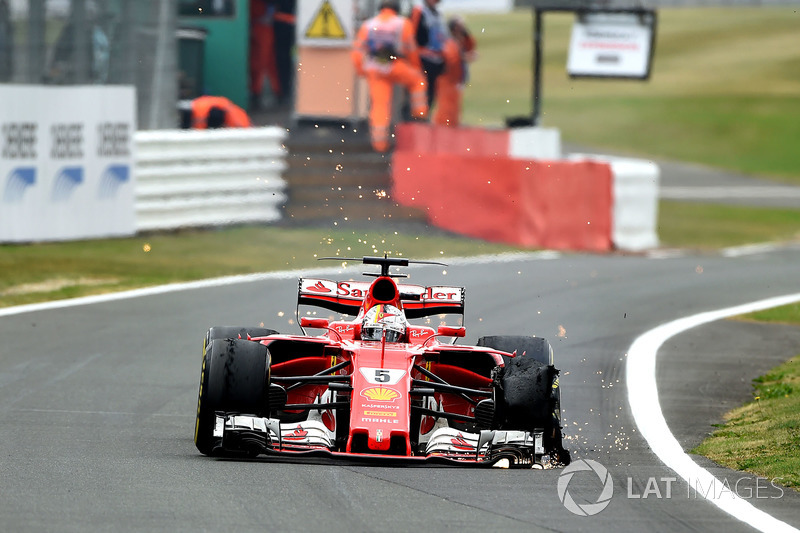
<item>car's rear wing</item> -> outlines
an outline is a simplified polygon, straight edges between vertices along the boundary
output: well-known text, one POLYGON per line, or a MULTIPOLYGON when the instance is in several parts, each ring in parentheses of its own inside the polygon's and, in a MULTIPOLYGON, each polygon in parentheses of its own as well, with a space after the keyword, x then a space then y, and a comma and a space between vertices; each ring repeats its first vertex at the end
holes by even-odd
MULTIPOLYGON (((353 316, 357 315, 370 286, 370 282, 350 281, 336 281, 314 278, 301 278, 299 282, 298 297, 298 305, 310 305, 327 309, 343 314, 353 316)), ((396 284, 401 296, 401 302, 408 319, 417 318, 439 314, 455 314, 464 315, 464 303, 465 291, 464 287, 440 286, 425 287, 420 285, 396 284)))

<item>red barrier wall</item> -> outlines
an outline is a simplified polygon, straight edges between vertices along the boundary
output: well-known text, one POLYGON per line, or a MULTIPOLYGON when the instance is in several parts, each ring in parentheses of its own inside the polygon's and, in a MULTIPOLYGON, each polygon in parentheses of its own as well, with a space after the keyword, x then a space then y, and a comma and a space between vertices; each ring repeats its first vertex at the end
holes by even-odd
POLYGON ((397 125, 395 152, 403 152, 407 151, 420 154, 427 153, 438 154, 477 155, 506 157, 509 152, 509 139, 508 130, 491 130, 465 127, 453 128, 441 126, 435 126, 423 123, 405 123, 397 125))
MULTIPOLYGON (((438 147, 443 145, 436 139, 437 132, 426 132, 418 137, 414 131, 405 131, 416 135, 413 141, 400 137, 392 161, 393 197, 399 204, 426 208, 430 224, 461 234, 496 242, 504 242, 527 247, 576 250, 606 251, 611 249, 612 211, 612 176, 609 164, 596 162, 532 161, 510 159, 505 152, 498 155, 465 155, 465 148, 449 143, 448 149, 438 152, 423 150, 427 146, 438 147)), ((491 138, 485 142, 473 143, 479 153, 495 148, 498 138, 491 138)), ((414 125, 414 129, 439 128, 414 125)))

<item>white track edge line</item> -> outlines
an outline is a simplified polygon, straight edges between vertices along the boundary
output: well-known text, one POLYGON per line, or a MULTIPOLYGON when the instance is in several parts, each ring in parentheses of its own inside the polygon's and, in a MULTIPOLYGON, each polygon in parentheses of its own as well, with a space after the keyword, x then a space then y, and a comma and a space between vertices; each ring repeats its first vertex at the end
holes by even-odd
MULTIPOLYGON (((325 275, 335 273, 354 272, 364 267, 360 264, 349 260, 350 267, 344 268, 337 266, 279 271, 221 277, 189 282, 184 282, 83 297, 9 307, 0 309, 0 317, 26 313, 87 305, 183 291, 278 279, 291 279, 303 276, 325 275)), ((491 263, 505 263, 523 260, 549 260, 561 257, 560 252, 546 251, 536 252, 516 252, 465 257, 439 258, 451 265, 461 265, 491 263)))
POLYGON ((726 513, 762 532, 789 532, 800 533, 798 529, 753 506, 750 502, 725 489, 724 485, 709 472, 694 462, 684 451, 669 429, 659 403, 656 376, 656 357, 658 349, 670 338, 691 328, 724 318, 793 303, 800 301, 800 292, 761 300, 723 309, 701 313, 664 324, 639 336, 629 348, 626 366, 626 381, 629 403, 636 425, 652 450, 664 464, 673 470, 692 486, 693 479, 696 487, 714 487, 714 494, 700 494, 726 513))

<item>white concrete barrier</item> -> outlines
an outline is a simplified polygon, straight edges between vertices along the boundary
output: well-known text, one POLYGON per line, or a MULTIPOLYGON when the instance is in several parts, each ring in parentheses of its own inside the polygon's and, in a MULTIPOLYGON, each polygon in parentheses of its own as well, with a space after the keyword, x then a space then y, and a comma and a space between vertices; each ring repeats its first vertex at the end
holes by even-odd
POLYGON ((562 158, 560 130, 554 128, 532 127, 523 127, 509 129, 509 157, 516 159, 544 159, 555 160, 562 158))
POLYGON ((514 0, 443 0, 439 6, 440 9, 447 13, 453 12, 460 13, 474 13, 478 12, 487 13, 508 13, 514 8, 514 0))
POLYGON ((600 155, 577 154, 570 154, 567 159, 578 160, 596 160, 610 163, 613 175, 613 199, 612 242, 617 249, 628 251, 639 251, 658 247, 659 243, 657 232, 660 168, 651 161, 600 155))
POLYGON ((137 185, 136 192, 137 231, 143 231, 256 222, 271 222, 281 218, 280 208, 286 203, 286 183, 281 176, 286 168, 286 149, 282 146, 287 134, 285 129, 277 127, 205 130, 158 130, 137 132, 135 136, 137 185))

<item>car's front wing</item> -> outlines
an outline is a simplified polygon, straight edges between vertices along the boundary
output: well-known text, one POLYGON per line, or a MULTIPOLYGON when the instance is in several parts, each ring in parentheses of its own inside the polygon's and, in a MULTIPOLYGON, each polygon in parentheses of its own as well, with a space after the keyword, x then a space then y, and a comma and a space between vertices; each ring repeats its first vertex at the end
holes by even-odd
POLYGON ((447 427, 437 429, 429 436, 424 452, 411 456, 400 456, 380 454, 348 453, 336 450, 335 435, 321 421, 311 420, 298 423, 282 423, 277 419, 234 414, 217 413, 214 436, 221 439, 220 452, 244 452, 250 454, 342 457, 358 460, 375 460, 397 462, 432 462, 479 466, 495 466, 515 468, 526 468, 546 466, 550 461, 543 447, 543 432, 484 430, 479 433, 470 433, 447 427))

